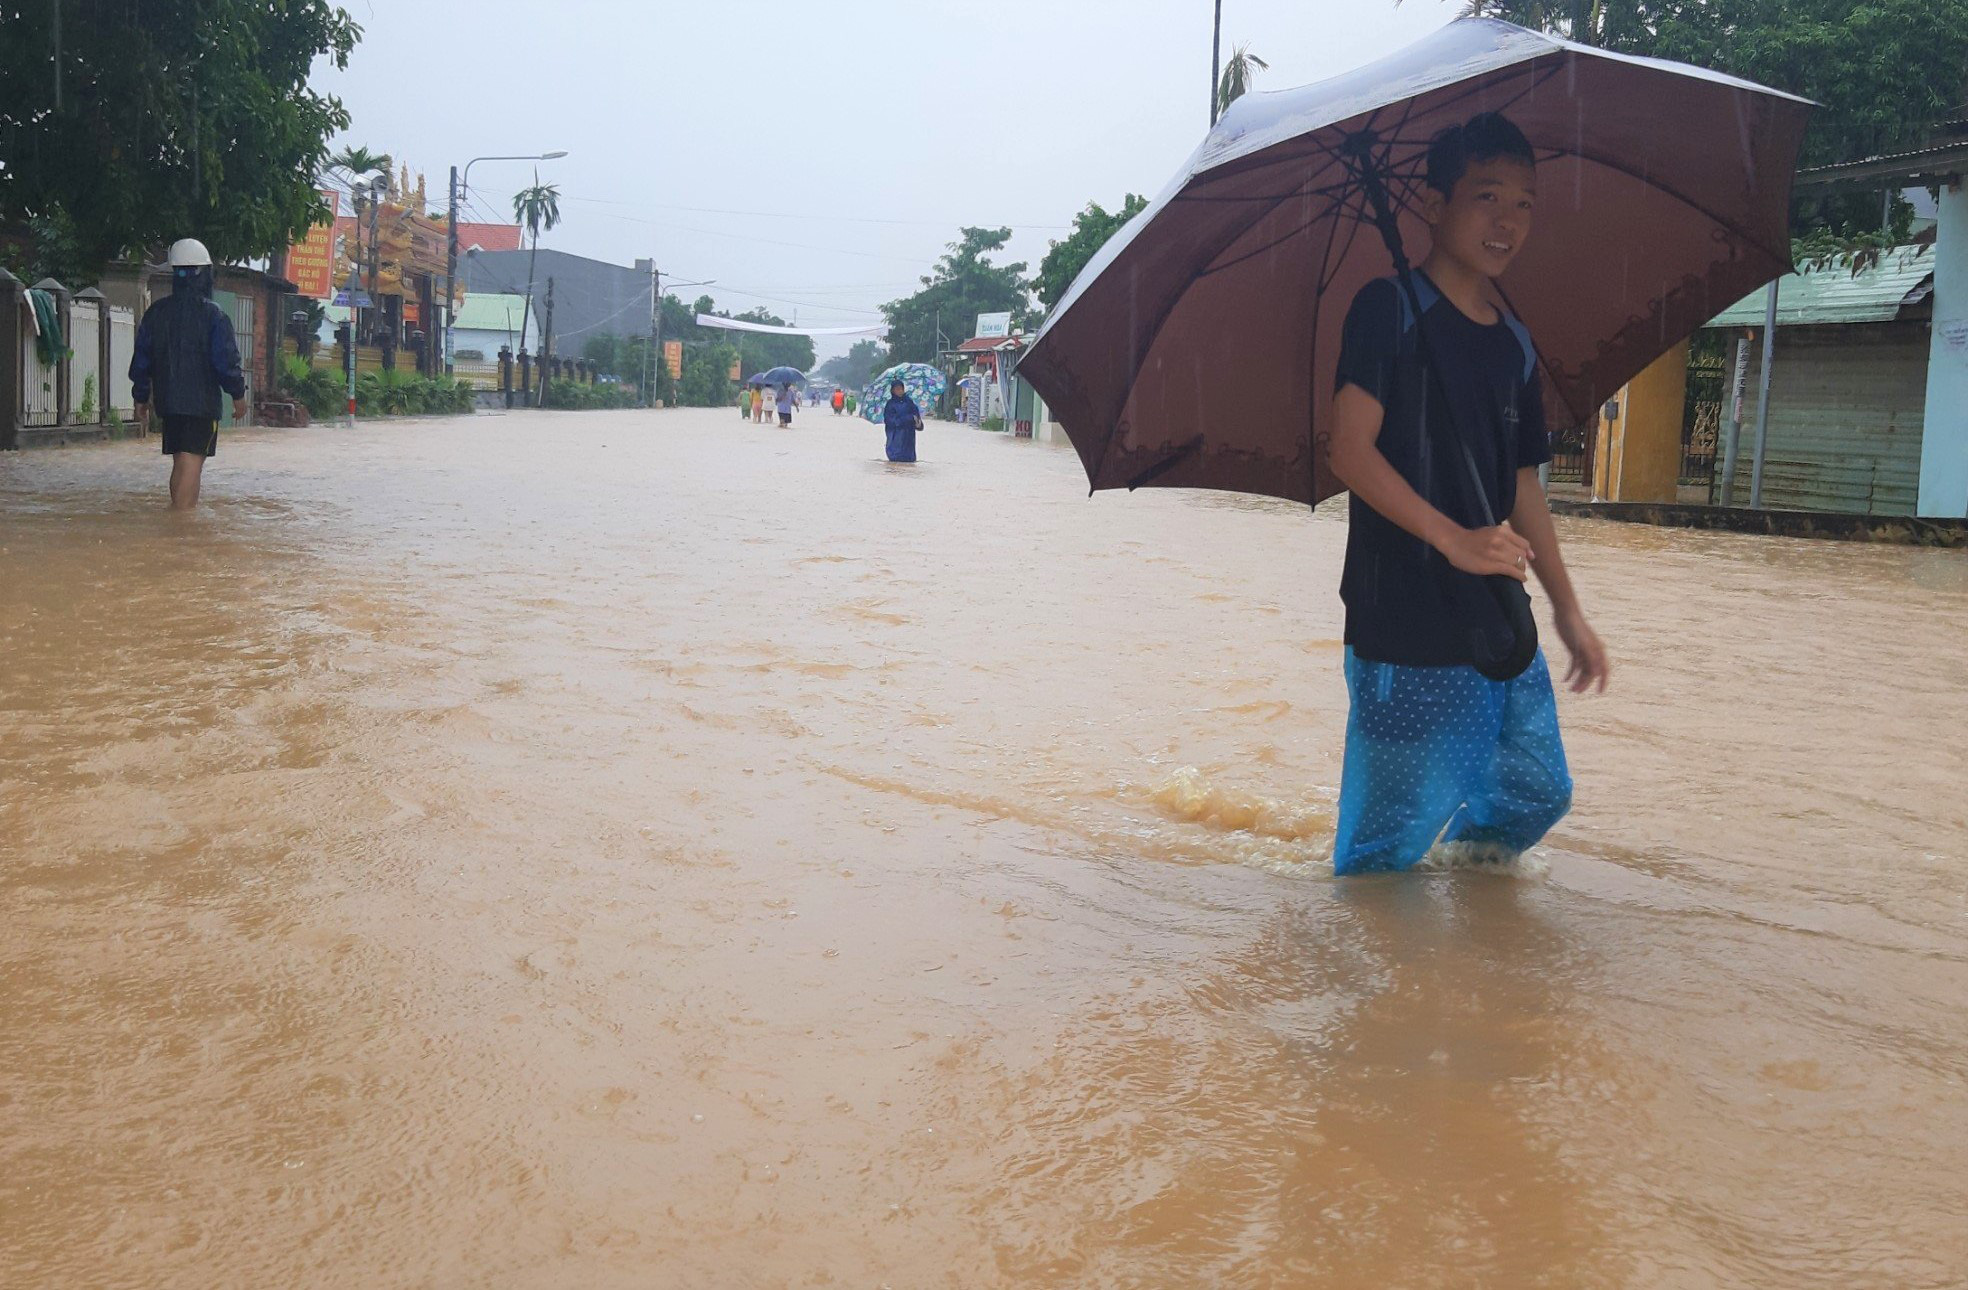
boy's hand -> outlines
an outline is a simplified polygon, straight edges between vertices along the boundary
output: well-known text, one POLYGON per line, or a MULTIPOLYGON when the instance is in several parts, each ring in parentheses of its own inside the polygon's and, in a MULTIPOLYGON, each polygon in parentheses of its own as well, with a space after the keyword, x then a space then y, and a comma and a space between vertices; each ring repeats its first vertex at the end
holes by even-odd
POLYGON ((1571 660, 1564 681, 1574 693, 1582 693, 1596 686, 1597 692, 1604 693, 1609 678, 1610 666, 1605 647, 1579 610, 1575 608, 1557 614, 1555 624, 1559 635, 1567 647, 1571 660))
POLYGON ((1439 548, 1453 566, 1465 572, 1481 576, 1498 575, 1513 577, 1521 582, 1527 580, 1529 562, 1536 557, 1529 543, 1507 524, 1477 529, 1457 528, 1440 543, 1439 548))
POLYGON ((149 406, 147 402, 136 402, 133 407, 133 419, 140 432, 147 433, 148 429, 149 406))

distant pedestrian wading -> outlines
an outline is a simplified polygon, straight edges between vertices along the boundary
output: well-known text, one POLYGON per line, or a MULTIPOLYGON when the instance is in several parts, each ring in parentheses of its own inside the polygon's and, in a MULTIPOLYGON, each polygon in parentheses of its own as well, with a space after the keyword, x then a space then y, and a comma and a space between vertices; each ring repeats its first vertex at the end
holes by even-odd
POLYGON ((138 426, 147 431, 150 406, 155 405, 161 424, 162 452, 173 460, 169 486, 172 509, 192 509, 198 502, 204 460, 216 454, 222 392, 234 398, 234 420, 245 419, 248 407, 239 351, 230 319, 212 299, 213 273, 209 254, 201 242, 187 238, 174 243, 168 252, 173 281, 171 294, 148 307, 138 328, 129 370, 138 426))
POLYGON ((883 417, 886 433, 886 452, 888 460, 894 462, 916 462, 915 436, 923 425, 921 412, 917 404, 907 395, 905 383, 899 379, 891 383, 889 397, 883 409, 883 417))

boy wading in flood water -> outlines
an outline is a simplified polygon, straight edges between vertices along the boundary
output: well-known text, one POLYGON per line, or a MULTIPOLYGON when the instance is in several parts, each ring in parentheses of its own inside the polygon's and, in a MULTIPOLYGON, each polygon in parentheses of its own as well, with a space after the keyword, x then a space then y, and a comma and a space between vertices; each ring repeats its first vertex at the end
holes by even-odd
POLYGON ((1351 701, 1333 858, 1337 874, 1406 869, 1444 842, 1448 859, 1509 860, 1535 844, 1569 809, 1572 787, 1558 726, 1552 682, 1541 649, 1513 679, 1493 680, 1475 667, 1468 617, 1488 591, 1477 576, 1538 577, 1551 601, 1558 633, 1570 652, 1569 683, 1574 691, 1605 687, 1610 665, 1567 575, 1536 469, 1550 457, 1535 355, 1528 332, 1499 306, 1492 284, 1520 251, 1531 230, 1536 178, 1534 154, 1522 131, 1499 114, 1482 114, 1437 136, 1429 148, 1422 214, 1432 231, 1431 251, 1414 275, 1422 318, 1395 278, 1362 287, 1346 318, 1336 381, 1330 467, 1351 492, 1349 534, 1340 594, 1346 606, 1345 671, 1351 701), (1425 319, 1433 375, 1422 365, 1418 324, 1425 319), (1474 462, 1469 472, 1456 454, 1465 445, 1474 462))
POLYGON ((149 406, 154 400, 161 424, 162 452, 173 460, 169 486, 172 509, 190 509, 197 506, 204 462, 216 454, 221 391, 234 399, 234 420, 245 418, 248 407, 239 351, 230 319, 212 299, 213 269, 205 246, 195 239, 182 239, 171 246, 172 293, 146 309, 136 335, 129 369, 137 422, 147 429, 149 406))

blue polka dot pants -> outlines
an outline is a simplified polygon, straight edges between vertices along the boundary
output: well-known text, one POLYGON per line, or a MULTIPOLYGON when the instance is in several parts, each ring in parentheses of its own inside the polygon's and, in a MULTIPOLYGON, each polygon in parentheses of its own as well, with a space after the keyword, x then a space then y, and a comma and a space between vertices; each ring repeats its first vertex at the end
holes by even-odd
POLYGON ((1351 700, 1333 859, 1337 875, 1406 869, 1420 861, 1438 841, 1488 844, 1513 854, 1530 848, 1568 811, 1573 789, 1560 736, 1552 684, 1542 650, 1523 674, 1508 682, 1491 681, 1471 667, 1415 667, 1361 660, 1348 647, 1344 666, 1351 700))

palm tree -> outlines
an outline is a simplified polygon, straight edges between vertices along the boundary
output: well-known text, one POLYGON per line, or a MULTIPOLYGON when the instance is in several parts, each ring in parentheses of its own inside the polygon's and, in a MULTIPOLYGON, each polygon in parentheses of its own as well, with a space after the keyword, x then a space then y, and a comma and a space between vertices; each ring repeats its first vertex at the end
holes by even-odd
POLYGON ((534 266, 536 261, 538 239, 541 231, 551 231, 560 221, 557 186, 552 184, 540 185, 536 171, 534 185, 516 193, 513 199, 513 208, 516 219, 526 228, 531 241, 528 286, 522 313, 521 344, 525 345, 532 292, 534 288, 534 266))
POLYGON ((1257 70, 1268 69, 1268 62, 1250 52, 1247 43, 1234 47, 1231 56, 1224 66, 1218 88, 1218 116, 1228 109, 1229 105, 1248 91, 1257 70))
POLYGON ((360 181, 376 172, 387 173, 394 162, 389 154, 374 153, 362 146, 350 145, 327 157, 328 168, 342 170, 353 181, 360 181))

